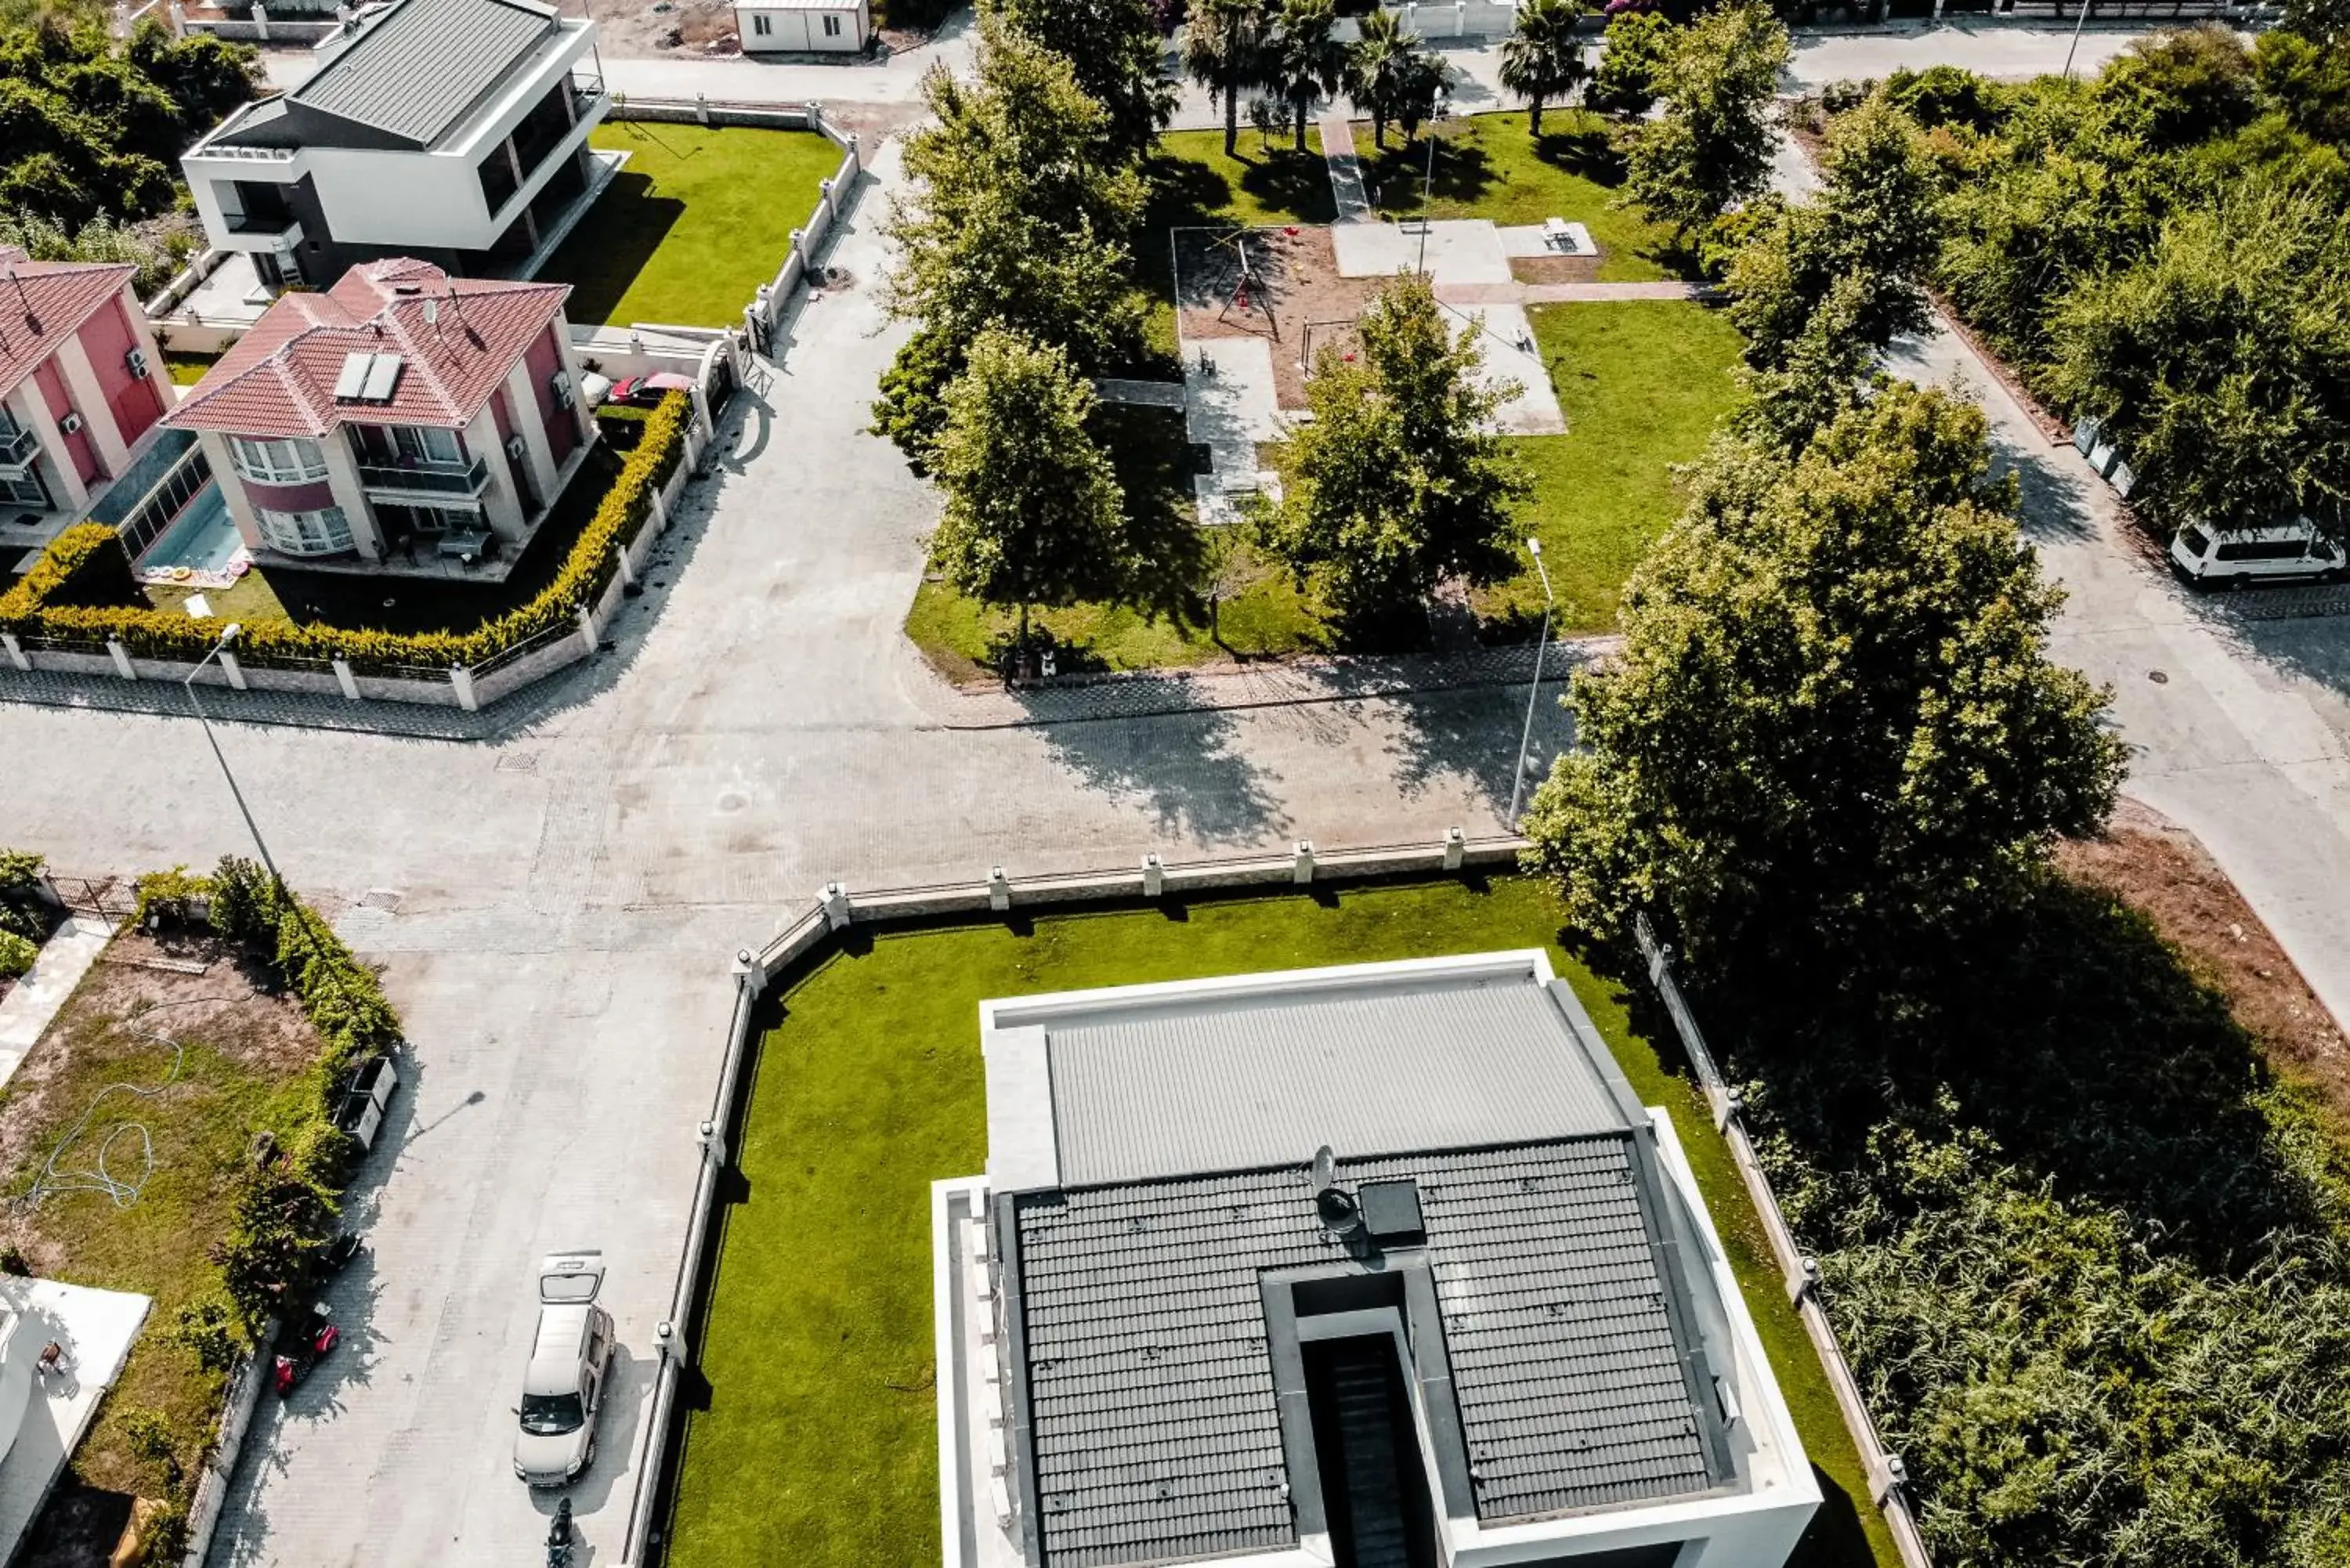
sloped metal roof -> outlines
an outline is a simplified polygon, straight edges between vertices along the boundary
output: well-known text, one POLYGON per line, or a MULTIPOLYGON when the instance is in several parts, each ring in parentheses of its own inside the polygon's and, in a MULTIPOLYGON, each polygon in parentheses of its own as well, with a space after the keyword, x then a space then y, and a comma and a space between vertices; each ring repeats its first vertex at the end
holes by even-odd
POLYGON ((557 30, 554 10, 522 0, 396 0, 393 5, 287 96, 291 101, 430 147, 459 121, 473 104, 496 86, 544 39, 557 30))
MULTIPOLYGON (((1320 1229, 1303 1163, 1284 1168, 1023 1195, 1012 1200, 1039 1523, 1047 1568, 1149 1563, 1286 1547, 1295 1541, 1260 1283, 1263 1271, 1338 1262, 1346 1255, 1320 1229)), ((1701 1492, 1713 1487, 1701 1419, 1687 1387, 1670 1282, 1653 1239, 1655 1189, 1642 1178, 1627 1131, 1510 1147, 1341 1161, 1341 1182, 1416 1179, 1479 1517, 1486 1521, 1701 1492)))
POLYGON ((1045 1024, 1060 1185, 1070 1187, 1296 1163, 1326 1142, 1341 1155, 1471 1147, 1621 1129, 1629 1124, 1550 993, 1527 976, 1409 981, 1334 992, 1182 1001, 1145 1008, 1114 1008, 1045 1024))

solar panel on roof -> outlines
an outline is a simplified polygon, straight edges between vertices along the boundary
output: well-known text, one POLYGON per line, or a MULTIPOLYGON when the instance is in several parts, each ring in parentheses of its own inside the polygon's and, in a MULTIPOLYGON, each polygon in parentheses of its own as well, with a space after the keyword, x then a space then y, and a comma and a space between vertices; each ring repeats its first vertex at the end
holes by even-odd
POLYGON ((387 401, 391 398, 403 366, 401 355, 389 353, 379 353, 372 356, 359 396, 362 400, 376 402, 387 401))
POLYGON ((353 352, 346 355, 334 390, 336 400, 350 400, 359 399, 375 357, 369 352, 353 352))

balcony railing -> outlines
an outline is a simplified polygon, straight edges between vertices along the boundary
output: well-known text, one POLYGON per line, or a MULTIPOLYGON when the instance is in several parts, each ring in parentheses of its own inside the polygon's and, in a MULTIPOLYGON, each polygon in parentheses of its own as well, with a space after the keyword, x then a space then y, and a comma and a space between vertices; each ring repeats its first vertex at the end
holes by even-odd
POLYGON ((283 235, 298 229, 298 219, 290 211, 272 213, 242 213, 225 215, 226 225, 230 232, 241 234, 265 235, 283 235))
POLYGON ((32 463, 38 452, 38 441, 35 431, 30 429, 13 429, 0 428, 0 471, 16 471, 19 473, 32 463))
POLYGON ((599 75, 585 78, 575 76, 570 78, 572 103, 577 117, 582 117, 608 96, 604 79, 599 75))
POLYGON ((361 463, 359 468, 361 485, 368 491, 391 493, 478 497, 486 488, 488 474, 484 460, 477 456, 467 462, 420 462, 397 463, 361 463))

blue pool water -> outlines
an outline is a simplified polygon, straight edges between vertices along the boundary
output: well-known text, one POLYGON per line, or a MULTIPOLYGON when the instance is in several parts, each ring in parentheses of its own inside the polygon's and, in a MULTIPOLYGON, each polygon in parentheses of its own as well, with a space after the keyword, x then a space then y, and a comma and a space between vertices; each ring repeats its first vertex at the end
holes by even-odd
POLYGON ((217 483, 208 483, 190 503, 185 510, 140 557, 137 566, 141 572, 165 571, 182 566, 196 573, 224 573, 243 544, 217 483))

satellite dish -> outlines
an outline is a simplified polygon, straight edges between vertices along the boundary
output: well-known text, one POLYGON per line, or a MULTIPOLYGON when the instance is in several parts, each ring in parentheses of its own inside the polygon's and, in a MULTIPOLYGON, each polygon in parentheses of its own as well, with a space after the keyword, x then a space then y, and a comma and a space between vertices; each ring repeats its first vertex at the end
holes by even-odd
POLYGON ((1317 1216, 1326 1229, 1335 1235, 1344 1236, 1357 1230, 1361 1222, 1355 1199, 1337 1185, 1335 1151, 1326 1145, 1318 1148, 1312 1161, 1311 1177, 1317 1216))
POLYGON ((1336 1180, 1336 1158, 1334 1149, 1326 1144, 1318 1148, 1313 1158, 1311 1168, 1313 1184, 1317 1190, 1332 1187, 1336 1180))

